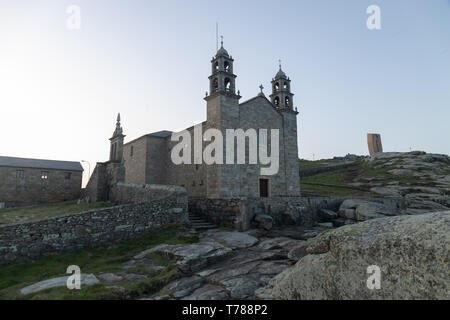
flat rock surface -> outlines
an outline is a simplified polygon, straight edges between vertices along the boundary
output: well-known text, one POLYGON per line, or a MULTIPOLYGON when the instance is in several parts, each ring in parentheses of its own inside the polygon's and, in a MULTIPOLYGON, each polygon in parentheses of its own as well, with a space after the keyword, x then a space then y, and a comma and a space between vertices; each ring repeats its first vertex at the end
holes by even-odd
POLYGON ((207 241, 212 241, 210 240, 216 241, 225 245, 232 248, 247 248, 255 245, 259 240, 255 237, 246 233, 240 232, 232 232, 216 230, 209 230, 203 234, 201 239, 207 241))
MULTIPOLYGON (((162 293, 173 299, 195 300, 210 299, 255 299, 255 291, 264 286, 275 276, 290 267, 292 263, 288 257, 288 252, 305 241, 292 239, 287 237, 278 237, 276 238, 261 238, 259 242, 251 247, 243 248, 235 248, 233 255, 221 262, 210 265, 204 269, 184 278, 174 281, 163 288, 162 293)), ((212 233, 206 233, 201 237, 206 240, 206 235, 212 233)), ((254 243, 258 242, 253 240, 254 243)))
MULTIPOLYGON (((29 286, 25 287, 20 290, 20 293, 24 295, 37 292, 55 287, 67 286, 67 281, 69 278, 69 276, 62 277, 54 278, 39 282, 29 286)), ((91 274, 81 274, 81 286, 87 286, 96 284, 100 282, 95 275, 91 274)))
POLYGON ((197 244, 179 245, 171 245, 163 244, 144 251, 133 257, 136 259, 143 259, 149 254, 156 253, 175 258, 177 259, 176 265, 182 272, 193 272, 199 270, 207 265, 228 255, 233 251, 229 248, 217 242, 213 241, 206 242, 206 240, 197 244))

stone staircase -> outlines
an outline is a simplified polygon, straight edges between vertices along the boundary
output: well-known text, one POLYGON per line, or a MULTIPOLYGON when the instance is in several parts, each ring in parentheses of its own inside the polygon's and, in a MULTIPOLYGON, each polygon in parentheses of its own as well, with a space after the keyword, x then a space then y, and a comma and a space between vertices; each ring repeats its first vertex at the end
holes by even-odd
POLYGON ((189 212, 189 223, 190 227, 196 231, 203 231, 211 229, 215 229, 219 227, 209 222, 203 217, 197 214, 189 212))

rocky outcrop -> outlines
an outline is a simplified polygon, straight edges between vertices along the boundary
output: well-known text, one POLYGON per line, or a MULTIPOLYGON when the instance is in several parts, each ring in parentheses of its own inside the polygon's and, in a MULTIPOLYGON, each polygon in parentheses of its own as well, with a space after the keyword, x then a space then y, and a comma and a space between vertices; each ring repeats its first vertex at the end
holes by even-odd
MULTIPOLYGON (((154 299, 212 300, 235 299, 253 299, 256 290, 265 286, 275 276, 291 266, 293 262, 288 258, 288 254, 293 248, 306 241, 297 240, 286 237, 263 237, 258 243, 245 241, 234 242, 234 248, 232 256, 219 263, 208 264, 208 267, 166 285, 154 299)), ((243 239, 249 239, 254 238, 244 233, 215 231, 211 230, 206 235, 217 240, 222 239, 224 235, 231 237, 243 239)))
POLYGON ((252 236, 245 233, 237 232, 232 232, 216 230, 209 230, 202 234, 201 237, 202 241, 212 241, 210 240, 216 241, 230 248, 234 249, 239 248, 241 249, 250 247, 254 245, 258 242, 258 239, 252 236))
MULTIPOLYGON (((56 287, 63 287, 67 286, 67 281, 68 283, 69 276, 62 277, 54 278, 39 282, 23 288, 19 292, 24 295, 33 293, 45 290, 56 287)), ((88 286, 96 284, 100 282, 93 274, 80 274, 80 282, 81 286, 88 286)))
POLYGON ((378 218, 382 218, 386 216, 393 216, 401 213, 380 203, 374 202, 358 199, 349 199, 344 201, 340 207, 339 212, 339 216, 342 218, 354 220, 359 222, 378 218))
POLYGON ((138 260, 142 259, 151 254, 156 253, 165 256, 177 259, 176 265, 183 273, 188 273, 197 271, 204 267, 225 257, 231 253, 232 249, 228 248, 217 242, 213 241, 208 241, 196 244, 180 245, 173 245, 163 244, 144 251, 133 257, 138 260))
POLYGON ((268 286, 257 291, 257 295, 261 298, 290 299, 450 299, 450 272, 448 259, 450 254, 450 211, 411 216, 400 216, 377 219, 343 227, 324 233, 312 240, 307 250, 308 254, 298 261, 296 265, 273 278, 268 286), (380 289, 368 289, 368 283, 375 274, 368 274, 369 266, 377 266, 380 270, 380 289))
POLYGON ((408 204, 405 214, 418 214, 446 210, 450 209, 450 156, 439 154, 428 154, 424 152, 416 151, 407 153, 392 152, 386 153, 377 153, 368 159, 368 164, 376 170, 386 171, 383 176, 378 176, 370 181, 365 182, 373 193, 387 197, 404 197, 408 204), (382 180, 390 180, 390 183, 383 183, 382 180))
POLYGON ((254 220, 257 227, 261 229, 268 230, 272 229, 273 225, 273 218, 271 217, 272 216, 259 214, 255 216, 254 220))

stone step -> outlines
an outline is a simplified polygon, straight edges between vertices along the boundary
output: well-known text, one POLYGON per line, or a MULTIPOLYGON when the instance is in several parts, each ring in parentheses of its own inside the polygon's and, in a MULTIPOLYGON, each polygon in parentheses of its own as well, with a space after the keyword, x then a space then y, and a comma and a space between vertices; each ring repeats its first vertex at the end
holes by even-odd
POLYGON ((196 214, 188 213, 189 224, 193 229, 198 230, 203 230, 214 229, 218 227, 206 220, 203 216, 196 214))
POLYGON ((204 226, 200 227, 194 227, 192 228, 198 231, 199 230, 206 230, 215 229, 218 227, 212 226, 213 227, 209 226, 204 226))
POLYGON ((207 227, 216 228, 216 226, 212 224, 207 223, 204 223, 200 224, 191 224, 191 226, 196 228, 201 227, 207 227))

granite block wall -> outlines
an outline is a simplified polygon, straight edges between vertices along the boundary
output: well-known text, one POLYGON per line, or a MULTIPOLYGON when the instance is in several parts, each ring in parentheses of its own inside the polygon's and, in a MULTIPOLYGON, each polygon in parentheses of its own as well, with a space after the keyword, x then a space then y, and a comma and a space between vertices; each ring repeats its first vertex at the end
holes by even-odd
MULTIPOLYGON (((117 206, 75 214, 71 214, 33 222, 0 226, 0 266, 17 261, 30 261, 46 253, 55 252, 59 253, 103 244, 107 244, 134 238, 162 227, 184 223, 188 221, 187 208, 187 197, 186 192, 183 188, 162 190, 158 187, 154 187, 155 193, 145 198, 144 191, 137 191, 132 198, 126 199, 126 195, 136 186, 122 184, 118 189, 118 193, 122 195, 121 201, 129 203, 117 206), (154 197, 160 198, 156 200, 149 200, 154 197)), ((150 185, 139 188, 151 194, 153 189, 150 185)))

